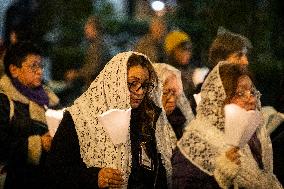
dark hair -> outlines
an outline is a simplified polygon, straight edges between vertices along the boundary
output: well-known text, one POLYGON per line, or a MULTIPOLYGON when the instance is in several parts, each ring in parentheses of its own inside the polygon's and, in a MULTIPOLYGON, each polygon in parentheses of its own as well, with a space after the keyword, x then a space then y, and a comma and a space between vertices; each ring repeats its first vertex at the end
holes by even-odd
POLYGON ((149 60, 145 57, 141 55, 133 54, 129 57, 128 61, 127 66, 130 67, 138 65, 142 65, 140 66, 145 67, 147 68, 149 64, 151 64, 149 60))
POLYGON ((142 67, 147 69, 149 73, 149 79, 153 84, 156 83, 157 83, 157 76, 151 63, 147 58, 142 55, 133 54, 129 57, 127 65, 127 69, 131 68, 130 67, 139 65, 142 66, 142 67))
POLYGON ((219 61, 226 60, 231 53, 242 51, 242 49, 246 47, 248 50, 252 48, 250 41, 245 37, 237 34, 234 34, 230 32, 226 32, 222 34, 218 34, 214 41, 212 43, 209 49, 208 61, 211 68, 215 67, 218 63, 219 61))
POLYGON ((127 65, 128 69, 133 66, 141 65, 143 68, 147 68, 147 71, 148 69, 150 75, 151 75, 150 73, 151 69, 152 71, 153 69, 149 60, 145 57, 141 55, 133 54, 129 57, 127 65))
POLYGON ((4 64, 5 72, 7 75, 7 76, 11 77, 11 74, 9 68, 10 65, 14 65, 20 68, 21 67, 23 62, 27 56, 32 54, 34 55, 38 55, 42 56, 42 53, 40 49, 34 44, 30 42, 20 42, 10 46, 7 50, 4 57, 4 64))
POLYGON ((251 76, 246 66, 238 64, 231 63, 229 64, 224 64, 220 66, 219 71, 220 76, 222 81, 223 86, 225 90, 226 96, 225 104, 229 102, 235 94, 237 88, 237 84, 238 80, 240 77, 245 75, 251 78, 251 76))

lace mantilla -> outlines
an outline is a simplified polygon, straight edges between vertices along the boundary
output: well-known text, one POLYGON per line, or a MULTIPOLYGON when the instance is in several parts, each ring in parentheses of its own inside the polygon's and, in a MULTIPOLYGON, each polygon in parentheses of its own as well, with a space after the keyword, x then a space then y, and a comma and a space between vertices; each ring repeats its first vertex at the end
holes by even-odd
MULTIPOLYGON (((171 74, 174 74, 177 78, 177 88, 179 89, 178 91, 177 106, 181 111, 185 117, 186 118, 186 122, 185 125, 189 124, 194 118, 190 104, 183 91, 183 87, 181 77, 181 72, 177 69, 170 65, 163 63, 154 63, 153 65, 157 74, 159 80, 162 85, 161 90, 162 92, 163 88, 163 84, 168 77, 170 77, 171 74)), ((173 132, 173 137, 175 141, 176 139, 176 137, 174 133, 173 132)))
POLYGON ((175 74, 177 78, 177 83, 179 90, 180 88, 178 95, 179 93, 177 100, 177 107, 181 110, 183 114, 186 118, 187 119, 186 124, 187 125, 194 117, 190 104, 183 91, 183 88, 181 76, 181 72, 177 69, 170 65, 163 63, 154 63, 153 65, 160 81, 162 83, 164 83, 167 78, 168 74, 165 73, 168 72, 175 74))
MULTIPOLYGON (((133 54, 144 56, 143 54, 129 51, 129 52, 120 53, 111 59, 86 91, 76 100, 72 106, 66 109, 71 113, 73 119, 79 140, 80 152, 82 158, 87 167, 108 167, 121 169, 125 174, 124 180, 128 180, 131 168, 131 144, 130 137, 128 134, 128 142, 122 145, 119 149, 113 145, 108 135, 104 130, 102 125, 98 121, 98 116, 110 109, 126 109, 130 108, 130 94, 127 85, 127 64, 129 57, 133 54)), ((169 127, 164 112, 162 112, 157 122, 156 129, 157 150, 161 153, 163 162, 168 174, 169 179, 171 176, 171 168, 170 159, 172 151, 172 141, 170 140, 169 127)), ((157 106, 161 107, 161 99, 155 96, 161 96, 160 87, 157 81, 157 77, 153 69, 150 73, 151 82, 156 86, 149 95, 150 99, 153 99, 157 106)))
MULTIPOLYGON (((216 167, 216 159, 222 155, 228 148, 225 142, 224 127, 224 114, 222 108, 223 102, 226 98, 226 96, 219 73, 219 67, 227 62, 220 62, 210 73, 206 79, 202 87, 201 94, 202 99, 197 108, 197 118, 187 126, 184 134, 177 145, 183 155, 196 166, 201 170, 210 175, 219 177, 221 175, 214 175, 214 170, 225 170, 227 165, 225 164, 221 167, 216 167)), ((255 161, 248 145, 245 145, 239 152, 241 156, 241 165, 237 173, 235 171, 236 176, 232 182, 232 173, 222 176, 224 183, 234 184, 236 188, 240 187, 247 188, 271 188, 271 186, 278 188, 282 188, 272 172, 272 156, 271 141, 267 135, 266 126, 260 126, 257 130, 257 136, 261 143, 262 157, 262 161, 264 165, 264 170, 260 169, 255 161)))

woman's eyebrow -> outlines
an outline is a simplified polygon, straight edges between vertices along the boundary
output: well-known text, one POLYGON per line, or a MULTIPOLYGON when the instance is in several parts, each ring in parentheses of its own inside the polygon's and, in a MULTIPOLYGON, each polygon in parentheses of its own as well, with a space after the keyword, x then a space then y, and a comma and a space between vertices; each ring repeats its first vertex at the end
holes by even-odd
POLYGON ((253 88, 253 86, 251 84, 247 83, 243 83, 239 84, 239 87, 242 88, 253 88))
POLYGON ((127 79, 135 80, 139 80, 140 81, 142 79, 134 76, 132 76, 127 79))

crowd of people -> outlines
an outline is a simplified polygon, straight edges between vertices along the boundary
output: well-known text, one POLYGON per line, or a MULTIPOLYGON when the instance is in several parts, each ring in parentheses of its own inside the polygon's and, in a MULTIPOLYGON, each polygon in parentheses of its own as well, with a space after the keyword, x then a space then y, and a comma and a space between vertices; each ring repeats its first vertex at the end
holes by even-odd
POLYGON ((193 44, 190 35, 181 30, 176 29, 168 32, 164 21, 159 18, 154 18, 150 25, 149 33, 139 41, 132 51, 121 52, 111 57, 101 37, 101 27, 97 17, 91 16, 84 26, 87 43, 85 65, 79 70, 68 70, 65 74, 67 82, 83 81, 78 85, 73 86, 76 95, 69 99, 68 103, 61 104, 70 92, 58 95, 43 83, 43 57, 41 48, 33 42, 17 37, 21 34, 19 27, 10 27, 5 44, 1 49, 0 86, 0 175, 5 175, 4 183, 0 183, 5 189, 28 188, 146 188, 197 188, 225 188, 264 188, 281 189, 284 182, 283 125, 284 115, 280 108, 276 110, 272 107, 261 107, 261 95, 254 85, 254 79, 248 67, 249 61, 248 54, 252 49, 252 45, 248 38, 221 28, 208 49, 208 67, 201 73, 197 63, 192 60, 193 44), (129 119, 113 122, 107 127, 112 129, 123 122, 127 127, 123 141, 118 143, 113 140, 121 133, 111 133, 101 119, 103 115, 110 112, 114 113, 119 110, 130 110, 129 119), (66 108, 54 136, 50 131, 50 127, 45 112, 49 109, 60 109, 66 108))

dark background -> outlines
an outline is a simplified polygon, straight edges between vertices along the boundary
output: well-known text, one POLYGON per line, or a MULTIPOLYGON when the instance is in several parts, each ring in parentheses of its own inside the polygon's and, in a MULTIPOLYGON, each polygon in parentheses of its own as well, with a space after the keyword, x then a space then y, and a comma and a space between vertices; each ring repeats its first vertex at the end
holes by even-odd
MULTIPOLYGON (((187 0, 177 0, 175 7, 167 7, 167 12, 165 16, 170 29, 178 27, 186 32, 192 37, 194 58, 207 66, 207 59, 208 47, 216 35, 218 27, 222 26, 236 33, 239 33, 249 38, 252 41, 253 49, 249 57, 250 67, 254 75, 256 87, 262 92, 262 101, 263 105, 283 106, 284 102, 278 99, 283 99, 284 88, 283 83, 284 77, 283 48, 284 44, 283 17, 281 11, 284 9, 282 0, 198 0, 191 1, 187 0)), ((84 53, 79 44, 84 40, 83 33, 83 25, 89 15, 95 14, 100 17, 104 27, 104 33, 109 40, 109 44, 112 48, 112 55, 122 51, 130 50, 137 39, 147 32, 148 26, 147 20, 136 19, 136 7, 141 1, 130 0, 126 1, 126 11, 127 13, 123 19, 117 19, 114 15, 114 7, 109 3, 100 0, 100 7, 96 6, 96 1, 86 0, 20 0, 25 9, 22 14, 27 14, 35 3, 38 6, 33 7, 35 17, 23 20, 33 31, 35 40, 44 48, 45 55, 51 59, 52 65, 52 74, 54 80, 61 80, 66 69, 77 68, 81 66, 83 62, 84 53)))

